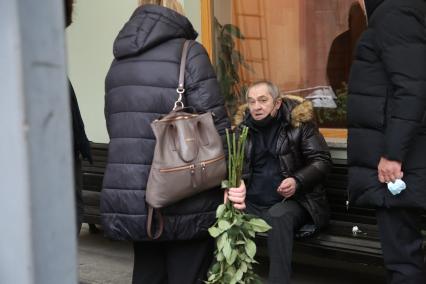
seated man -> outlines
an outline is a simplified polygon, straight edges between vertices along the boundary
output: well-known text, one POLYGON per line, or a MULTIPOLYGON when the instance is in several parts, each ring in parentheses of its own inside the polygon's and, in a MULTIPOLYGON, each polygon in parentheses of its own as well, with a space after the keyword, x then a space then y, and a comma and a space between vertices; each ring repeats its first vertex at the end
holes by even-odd
POLYGON ((268 234, 268 249, 270 260, 269 283, 290 283, 293 240, 295 233, 304 225, 311 224, 312 228, 318 229, 326 225, 329 219, 329 209, 322 183, 331 169, 331 160, 327 145, 323 137, 319 132, 317 126, 311 121, 313 117, 313 110, 310 102, 294 96, 281 98, 278 88, 268 81, 260 81, 249 87, 246 94, 249 112, 245 116, 240 126, 249 126, 249 132, 246 144, 246 157, 243 177, 247 188, 246 205, 246 211, 265 219, 272 227, 268 234))

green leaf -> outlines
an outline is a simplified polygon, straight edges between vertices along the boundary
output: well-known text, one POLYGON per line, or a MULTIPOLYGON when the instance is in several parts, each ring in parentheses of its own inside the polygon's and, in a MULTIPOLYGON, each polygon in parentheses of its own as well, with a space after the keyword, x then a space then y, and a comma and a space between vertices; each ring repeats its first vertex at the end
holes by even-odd
MULTIPOLYGON (((222 282, 218 282, 222 284, 223 283, 223 284, 227 283, 225 284, 231 283, 233 276, 235 272, 235 268, 232 272, 227 272, 225 273, 223 278, 222 281, 222 282)), ((232 268, 231 266, 230 268, 232 268)))
POLYGON ((218 262, 222 262, 224 260, 224 256, 223 253, 219 252, 216 254, 216 259, 218 262))
POLYGON ((222 189, 226 189, 229 188, 229 184, 228 180, 223 180, 221 183, 221 187, 222 189))
POLYGON ((256 235, 255 232, 256 231, 251 230, 249 231, 248 232, 250 237, 254 239, 256 235))
POLYGON ((231 246, 229 242, 226 242, 222 250, 223 254, 223 256, 226 258, 224 259, 229 259, 231 255, 232 251, 231 246))
POLYGON ((210 271, 214 274, 216 274, 220 272, 220 267, 221 267, 220 263, 217 262, 212 266, 210 271))
POLYGON ((226 243, 228 243, 228 235, 226 232, 224 233, 218 238, 217 243, 217 248, 219 251, 222 250, 226 243))
POLYGON ((226 56, 227 55, 234 49, 235 43, 231 35, 227 34, 224 34, 221 39, 221 44, 223 49, 230 49, 226 52, 226 56))
POLYGON ((256 247, 255 243, 251 240, 247 240, 245 248, 245 250, 248 256, 252 259, 253 259, 256 253, 256 247))
POLYGON ((218 225, 219 228, 222 232, 228 230, 230 227, 231 229, 231 225, 228 221, 224 220, 219 220, 218 225))
POLYGON ((252 229, 256 232, 265 232, 271 229, 271 225, 270 227, 263 219, 259 218, 254 218, 250 220, 249 223, 252 227, 252 229))
POLYGON ((216 277, 218 275, 214 274, 212 274, 208 277, 208 281, 213 281, 216 277))
POLYGON ((234 263, 238 255, 237 251, 236 250, 232 250, 230 255, 228 259, 227 257, 226 260, 229 266, 230 265, 234 264, 234 263))
POLYGON ((241 280, 243 275, 243 271, 240 269, 238 269, 235 274, 234 277, 235 280, 237 281, 241 280))
POLYGON ((244 37, 241 32, 239 28, 237 26, 230 24, 226 24, 223 26, 223 30, 236 37, 240 39, 244 39, 244 37))
POLYGON ((253 261, 245 252, 240 258, 245 262, 247 263, 251 263, 253 261))
POLYGON ((212 226, 214 227, 210 227, 208 230, 209 234, 214 238, 218 237, 222 232, 221 230, 216 227, 212 226))
POLYGON ((226 220, 232 219, 233 215, 233 212, 232 212, 228 210, 226 210, 224 215, 223 218, 224 219, 228 219, 226 220))
POLYGON ((236 227, 232 227, 229 231, 228 229, 228 233, 229 237, 233 240, 233 244, 235 240, 239 233, 239 229, 236 227))
POLYGON ((219 205, 216 211, 216 218, 219 219, 224 215, 225 208, 226 208, 225 204, 220 204, 222 205, 219 205))

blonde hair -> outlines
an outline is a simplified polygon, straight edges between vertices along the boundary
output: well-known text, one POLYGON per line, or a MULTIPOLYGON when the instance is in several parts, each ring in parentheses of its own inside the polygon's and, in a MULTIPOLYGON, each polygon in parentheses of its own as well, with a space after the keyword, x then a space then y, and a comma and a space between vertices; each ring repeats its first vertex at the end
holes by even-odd
POLYGON ((182 5, 176 0, 139 0, 139 6, 149 4, 159 5, 173 10, 183 15, 184 15, 184 11, 182 5))

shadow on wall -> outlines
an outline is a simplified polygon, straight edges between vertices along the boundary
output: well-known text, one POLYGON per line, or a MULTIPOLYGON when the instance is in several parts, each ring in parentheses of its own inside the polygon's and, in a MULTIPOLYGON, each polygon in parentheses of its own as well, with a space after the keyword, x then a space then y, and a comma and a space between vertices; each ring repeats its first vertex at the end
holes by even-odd
POLYGON ((321 109, 316 109, 316 118, 322 127, 333 128, 346 128, 347 87, 351 65, 354 57, 356 45, 359 38, 367 26, 367 23, 364 11, 359 2, 355 1, 350 7, 348 14, 348 30, 345 31, 337 36, 332 43, 329 51, 326 70, 327 74, 327 79, 334 92, 337 96, 335 100, 337 107, 332 109, 323 108, 321 109))
POLYGON ((348 82, 348 80, 350 69, 354 55, 354 50, 359 37, 366 28, 367 24, 365 14, 360 4, 357 0, 351 6, 348 13, 348 25, 349 29, 337 36, 333 41, 330 48, 327 64, 327 78, 334 91, 335 91, 343 87, 343 83, 348 82))

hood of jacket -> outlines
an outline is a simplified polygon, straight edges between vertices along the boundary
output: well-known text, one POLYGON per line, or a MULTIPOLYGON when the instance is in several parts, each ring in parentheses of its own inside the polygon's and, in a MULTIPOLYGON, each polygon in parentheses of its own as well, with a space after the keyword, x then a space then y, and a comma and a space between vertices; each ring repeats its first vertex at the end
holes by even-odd
MULTIPOLYGON (((289 122, 294 127, 299 127, 303 123, 307 122, 312 121, 314 116, 313 111, 313 107, 312 102, 304 99, 300 97, 291 95, 281 95, 282 101, 282 106, 284 118, 284 122, 289 122)), ((238 108, 237 112, 234 117, 234 124, 238 125, 243 122, 248 118, 250 114, 248 110, 248 104, 243 104, 238 108)))
POLYGON ((116 59, 120 59, 125 57, 134 56, 164 42, 177 38, 183 38, 192 40, 196 39, 198 35, 189 20, 184 16, 170 9, 156 5, 143 5, 136 9, 129 20, 120 31, 114 43, 113 52, 116 59))

